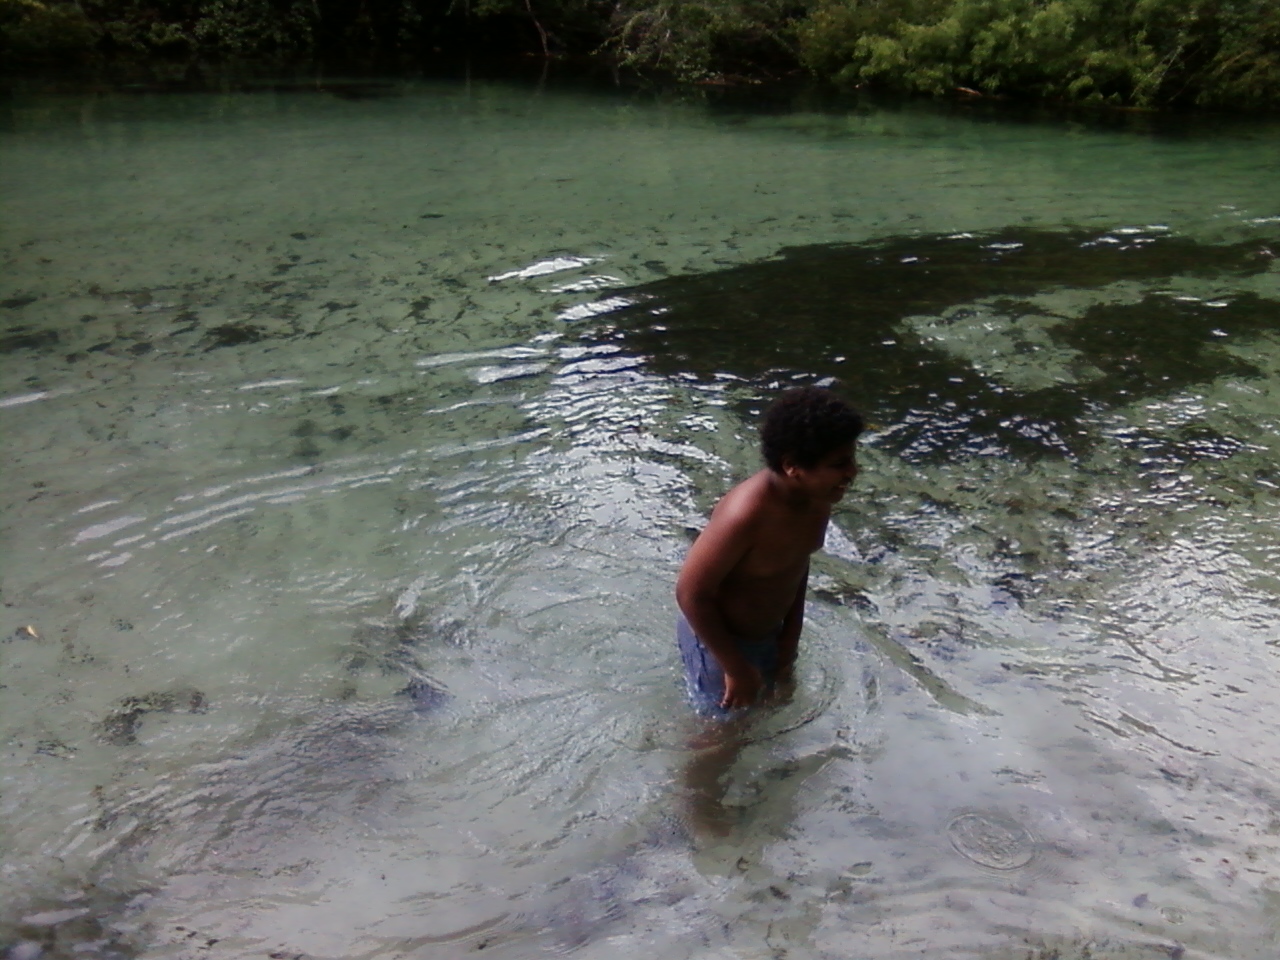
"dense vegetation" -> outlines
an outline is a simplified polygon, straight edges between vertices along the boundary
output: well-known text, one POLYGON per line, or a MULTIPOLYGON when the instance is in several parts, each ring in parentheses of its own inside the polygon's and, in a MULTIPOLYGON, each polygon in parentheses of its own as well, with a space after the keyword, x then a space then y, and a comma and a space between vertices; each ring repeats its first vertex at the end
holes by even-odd
POLYGON ((1275 0, 78 0, 0 0, 0 56, 9 64, 128 57, 310 57, 411 58, 461 52, 555 56, 590 54, 687 80, 740 81, 803 71, 842 85, 921 93, 1000 96, 1145 107, 1189 105, 1214 108, 1273 109, 1280 105, 1280 4, 1275 0))
POLYGON ((992 95, 1012 95, 1141 106, 1192 104, 1203 106, 1257 108, 1280 104, 1280 5, 1273 0, 897 0, 875 3, 821 0, 798 26, 799 49, 804 62, 817 72, 851 83, 868 83, 937 94, 961 87, 992 95))

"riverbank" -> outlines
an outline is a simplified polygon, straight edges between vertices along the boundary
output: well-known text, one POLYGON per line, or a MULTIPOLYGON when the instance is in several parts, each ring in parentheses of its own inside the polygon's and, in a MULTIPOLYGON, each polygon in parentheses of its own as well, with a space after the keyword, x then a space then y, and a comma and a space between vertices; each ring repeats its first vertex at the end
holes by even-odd
POLYGON ((345 75, 430 70, 438 63, 481 57, 584 63, 602 71, 627 71, 668 83, 731 87, 813 80, 842 90, 1130 109, 1197 109, 1250 114, 1280 111, 1280 9, 1262 0, 1132 0, 1106 5, 1087 0, 888 0, 873 7, 850 0, 613 0, 471 0, 447 4, 374 0, 356 6, 325 1, 260 3, 178 0, 159 6, 137 2, 0 0, 0 61, 11 75, 44 69, 129 70, 179 76, 205 64, 252 64, 278 74, 301 63, 338 64, 345 75))

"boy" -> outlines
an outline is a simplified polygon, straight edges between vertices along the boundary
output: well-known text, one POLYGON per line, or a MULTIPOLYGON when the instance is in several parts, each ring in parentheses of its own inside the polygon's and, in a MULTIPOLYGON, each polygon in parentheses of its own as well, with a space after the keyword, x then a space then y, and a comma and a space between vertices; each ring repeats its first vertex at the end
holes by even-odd
POLYGON ((700 714, 723 717, 732 709, 751 706, 776 683, 791 680, 801 630, 810 554, 822 546, 832 506, 841 499, 857 472, 854 445, 865 426, 857 412, 829 391, 814 386, 786 390, 767 412, 760 432, 766 468, 732 489, 716 506, 707 525, 693 545, 679 575, 676 592, 680 612, 677 633, 691 698, 700 714))

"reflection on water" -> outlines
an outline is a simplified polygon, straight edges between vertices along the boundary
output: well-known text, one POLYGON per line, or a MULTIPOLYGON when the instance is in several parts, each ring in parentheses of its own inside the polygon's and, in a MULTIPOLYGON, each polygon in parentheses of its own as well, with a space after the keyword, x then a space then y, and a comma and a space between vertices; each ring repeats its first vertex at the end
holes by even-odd
POLYGON ((0 414, 6 447, 0 714, 7 760, 0 800, 0 946, 12 957, 532 957, 1271 957, 1276 937, 1274 652, 1280 276, 1274 260, 1273 127, 1233 140, 971 121, 924 111, 714 113, 590 92, 406 81, 383 98, 342 86, 161 97, 15 95, 0 142, 0 414), (837 377, 872 415, 861 475, 817 557, 796 695, 753 717, 722 758, 690 751, 702 730, 682 701, 670 591, 689 533, 732 482, 756 468, 755 417, 779 385, 837 377), (684 770, 701 760, 715 831, 688 817, 684 770))

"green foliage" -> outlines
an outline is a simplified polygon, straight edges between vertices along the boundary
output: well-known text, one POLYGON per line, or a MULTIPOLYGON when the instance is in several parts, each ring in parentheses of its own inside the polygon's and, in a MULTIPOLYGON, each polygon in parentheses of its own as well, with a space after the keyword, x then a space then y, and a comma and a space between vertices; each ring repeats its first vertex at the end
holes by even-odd
POLYGON ((1188 82, 1196 103, 1202 106, 1258 108, 1280 106, 1280 6, 1272 0, 1242 0, 1222 3, 1218 15, 1219 43, 1213 57, 1204 67, 1199 76, 1188 82))
POLYGON ((272 2, 268 0, 214 0, 202 4, 190 28, 192 41, 201 48, 239 55, 248 55, 284 51, 309 51, 315 42, 315 4, 308 2, 272 2))
POLYGON ((938 0, 866 0, 862 2, 837 2, 822 0, 796 28, 800 53, 807 66, 822 76, 834 76, 856 57, 862 38, 886 37, 898 23, 922 23, 940 13, 944 4, 938 0))
POLYGON ((822 0, 797 29, 801 58, 814 72, 850 84, 871 84, 907 91, 937 94, 964 87, 981 93, 1148 107, 1180 103, 1251 106, 1280 105, 1280 8, 1271 0, 822 0))
POLYGON ((81 0, 77 3, 43 3, 38 0, 0 0, 0 49, 42 51, 52 57, 72 48, 108 55, 145 58, 202 55, 248 57, 336 55, 365 57, 374 55, 407 54, 453 42, 456 50, 471 37, 484 44, 496 36, 509 48, 562 52, 594 48, 603 40, 613 5, 609 0, 303 0, 81 0))
POLYGON ((807 67, 814 75, 841 83, 936 95, 963 89, 986 95, 1143 107, 1190 105, 1215 108, 1274 109, 1280 106, 1280 0, 358 0, 0 0, 0 57, 6 63, 83 58, 92 54, 148 58, 413 55, 428 51, 520 52, 553 55, 597 51, 619 63, 693 81, 736 75, 755 77, 807 67))
POLYGON ((244 55, 261 55, 285 51, 307 51, 313 43, 313 25, 320 7, 308 0, 139 0, 82 0, 85 12, 101 25, 104 50, 142 55, 187 55, 197 51, 244 55))
POLYGON ((804 12, 804 6, 792 0, 624 0, 615 7, 610 26, 610 39, 606 47, 625 65, 654 69, 685 79, 697 80, 728 71, 754 72, 779 62, 795 63, 795 51, 789 28, 796 17, 804 12))
POLYGON ((32 0, 0 0, 0 56, 7 61, 26 61, 84 55, 92 49, 98 38, 98 32, 76 5, 67 3, 46 4, 32 0))

